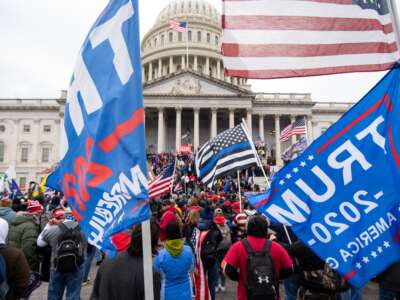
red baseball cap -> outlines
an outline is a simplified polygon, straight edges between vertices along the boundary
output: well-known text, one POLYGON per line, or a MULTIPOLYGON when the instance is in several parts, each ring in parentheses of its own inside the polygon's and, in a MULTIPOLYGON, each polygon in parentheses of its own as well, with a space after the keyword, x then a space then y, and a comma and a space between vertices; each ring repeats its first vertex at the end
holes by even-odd
POLYGON ((61 219, 65 219, 66 213, 65 215, 65 211, 62 207, 54 209, 52 214, 53 218, 58 219, 58 220, 61 219))

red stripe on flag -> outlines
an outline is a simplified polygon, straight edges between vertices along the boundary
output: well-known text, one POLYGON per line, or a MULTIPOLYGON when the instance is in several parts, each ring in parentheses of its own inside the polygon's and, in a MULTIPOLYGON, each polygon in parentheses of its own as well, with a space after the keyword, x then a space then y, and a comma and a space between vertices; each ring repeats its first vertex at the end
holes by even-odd
POLYGON ((356 271, 354 270, 350 272, 349 273, 344 275, 344 279, 347 280, 351 279, 352 278, 356 275, 356 271))
POLYGON ((256 209, 265 204, 269 202, 274 195, 276 194, 277 190, 277 188, 275 188, 271 194, 265 199, 254 206, 255 210, 256 209))
POLYGON ((379 53, 392 53, 397 51, 397 47, 396 43, 381 43, 352 43, 336 44, 314 45, 284 44, 228 44, 226 43, 221 46, 225 57, 304 57, 327 56, 337 55, 356 54, 379 53))
POLYGON ((110 152, 120 143, 120 139, 134 131, 136 128, 144 122, 144 110, 145 109, 141 108, 132 114, 130 119, 118 125, 113 132, 99 143, 99 147, 106 153, 110 152))
POLYGON ((242 70, 226 69, 226 75, 232 77, 238 77, 258 79, 269 78, 282 78, 299 77, 312 76, 334 74, 338 73, 361 72, 382 71, 390 69, 395 63, 394 61, 393 63, 381 64, 354 65, 335 67, 315 68, 305 69, 283 70, 242 70))
POLYGON ((323 17, 301 16, 273 16, 257 15, 249 16, 245 15, 239 16, 229 16, 224 16, 224 29, 255 30, 300 30, 323 31, 381 31, 387 34, 393 32, 393 27, 391 23, 387 24, 382 24, 378 19, 348 18, 323 17))

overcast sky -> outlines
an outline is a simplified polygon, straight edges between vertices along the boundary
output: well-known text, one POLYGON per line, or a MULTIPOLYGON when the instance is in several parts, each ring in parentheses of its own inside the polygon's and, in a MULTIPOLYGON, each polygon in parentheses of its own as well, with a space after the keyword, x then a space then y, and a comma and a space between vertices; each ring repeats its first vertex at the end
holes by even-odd
MULTIPOLYGON (((61 89, 67 89, 75 62, 76 56, 88 31, 108 1, 104 0, 0 0, 0 98, 53 98, 58 97, 61 89)), ((314 101, 357 101, 384 75, 380 73, 360 73, 292 79, 264 80, 252 81, 254 91, 287 93, 292 92, 310 92, 314 101)), ((159 13, 170 0, 139 0, 141 28, 141 37, 150 29, 159 13)), ((220 11, 221 7, 221 0, 208 0, 220 11)))

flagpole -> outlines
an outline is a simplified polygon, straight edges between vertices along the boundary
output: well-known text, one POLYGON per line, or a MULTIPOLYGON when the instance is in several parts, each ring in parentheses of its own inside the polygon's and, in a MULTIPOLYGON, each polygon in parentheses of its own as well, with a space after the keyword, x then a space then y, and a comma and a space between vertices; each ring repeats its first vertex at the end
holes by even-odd
POLYGON ((243 118, 242 120, 242 124, 241 124, 249 141, 253 151, 257 160, 257 164, 259 168, 260 168, 267 183, 268 188, 270 188, 270 184, 268 178, 262 165, 261 161, 257 152, 255 148, 255 146, 248 132, 246 124, 243 118))
POLYGON ((310 144, 309 137, 308 133, 309 134, 308 130, 307 121, 306 117, 304 117, 305 127, 306 133, 305 137, 306 137, 307 146, 310 144))
POLYGON ((145 300, 154 300, 153 277, 152 265, 153 265, 152 257, 151 238, 151 231, 150 220, 145 220, 147 221, 142 222, 141 226, 142 232, 143 258, 144 280, 145 286, 144 284, 145 292, 145 300))
POLYGON ((397 42, 398 50, 400 53, 400 21, 398 12, 399 6, 398 8, 396 1, 398 0, 390 0, 389 3, 389 9, 391 10, 392 14, 392 19, 395 31, 396 40, 397 42))
POLYGON ((240 176, 240 172, 241 171, 237 170, 238 187, 239 200, 240 206, 240 212, 242 212, 242 204, 241 191, 240 176))
POLYGON ((188 34, 189 30, 188 30, 189 28, 187 18, 186 19, 186 69, 189 69, 189 55, 188 34))
POLYGON ((175 176, 177 161, 177 154, 176 152, 175 159, 174 169, 172 177, 172 182, 170 190, 171 197, 173 193, 173 187, 175 180, 175 176))

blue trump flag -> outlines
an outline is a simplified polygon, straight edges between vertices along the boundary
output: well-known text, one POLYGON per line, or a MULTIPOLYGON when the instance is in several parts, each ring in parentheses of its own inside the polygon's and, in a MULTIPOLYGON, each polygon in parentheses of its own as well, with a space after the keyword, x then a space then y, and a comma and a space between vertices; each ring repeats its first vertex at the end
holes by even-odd
POLYGON ((294 233, 319 256, 348 280, 353 286, 362 287, 373 277, 400 259, 400 228, 399 224, 400 166, 400 67, 396 65, 370 92, 306 149, 304 153, 286 166, 276 174, 270 189, 267 193, 249 196, 250 203, 260 212, 275 222, 292 226, 294 233))
POLYGON ((115 250, 110 238, 114 234, 143 221, 150 217, 148 201, 144 127, 144 116, 141 73, 138 7, 138 0, 112 0, 100 15, 90 31, 80 51, 68 92, 65 108, 64 126, 62 127, 61 158, 59 166, 48 178, 46 185, 57 190, 62 190, 89 242, 101 249, 115 250))

